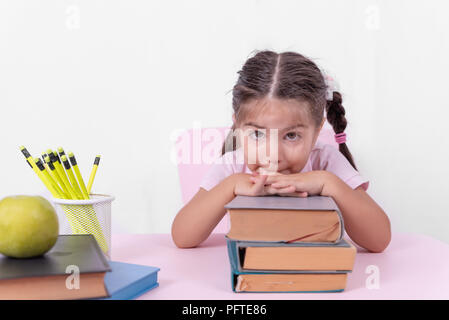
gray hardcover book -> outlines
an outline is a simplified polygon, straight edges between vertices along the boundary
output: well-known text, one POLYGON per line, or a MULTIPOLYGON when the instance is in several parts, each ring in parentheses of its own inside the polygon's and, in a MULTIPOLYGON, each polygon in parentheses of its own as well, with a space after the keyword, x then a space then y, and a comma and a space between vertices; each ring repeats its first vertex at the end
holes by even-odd
MULTIPOLYGON (((310 196, 305 198, 285 196, 244 196, 238 195, 223 207, 227 209, 263 209, 286 210, 292 210, 325 211, 336 211, 339 217, 341 229, 339 238, 336 242, 340 241, 342 239, 344 232, 344 223, 343 218, 339 209, 332 197, 322 196, 310 196)), ((325 242, 321 242, 318 244, 322 244, 325 242)))
POLYGON ((225 205, 225 208, 230 209, 268 209, 291 210, 324 210, 339 211, 339 209, 332 197, 318 196, 312 196, 303 198, 286 196, 242 196, 238 195, 231 201, 225 205))
POLYGON ((67 266, 74 265, 79 268, 80 273, 95 273, 111 271, 110 267, 93 235, 82 234, 84 235, 62 235, 58 236, 57 242, 51 250, 44 255, 39 257, 22 259, 10 258, 0 254, 0 280, 18 278, 63 275, 67 275, 67 266))

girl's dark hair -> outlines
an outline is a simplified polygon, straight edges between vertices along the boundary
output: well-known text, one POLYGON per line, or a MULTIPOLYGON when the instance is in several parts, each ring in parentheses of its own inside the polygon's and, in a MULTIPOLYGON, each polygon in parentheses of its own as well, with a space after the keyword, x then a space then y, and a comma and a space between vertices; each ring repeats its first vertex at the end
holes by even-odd
MULTIPOLYGON (((322 72, 312 60, 298 53, 290 52, 277 53, 272 51, 260 51, 246 61, 239 73, 239 77, 233 88, 232 106, 237 122, 244 118, 247 111, 243 106, 252 99, 258 100, 270 95, 279 99, 295 99, 302 102, 308 102, 309 109, 308 111, 317 127, 322 123, 325 109, 327 120, 332 126, 336 134, 344 132, 348 122, 345 117, 345 110, 342 104, 342 97, 339 92, 333 91, 333 101, 326 101, 326 93, 327 87, 322 72)), ((234 123, 223 144, 222 154, 236 149, 238 142, 234 133, 235 125, 234 123)), ((352 157, 345 143, 340 143, 339 148, 340 152, 344 155, 353 167, 357 170, 352 157)))

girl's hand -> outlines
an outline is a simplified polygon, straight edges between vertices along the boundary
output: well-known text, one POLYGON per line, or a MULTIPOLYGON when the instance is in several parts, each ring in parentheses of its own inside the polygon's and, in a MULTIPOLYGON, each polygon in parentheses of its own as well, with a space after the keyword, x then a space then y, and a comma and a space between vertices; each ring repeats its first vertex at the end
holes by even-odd
POLYGON ((326 195, 325 188, 330 182, 329 172, 322 170, 314 171, 292 174, 287 174, 287 175, 278 173, 268 176, 265 182, 265 189, 268 194, 277 194, 281 195, 305 197, 315 195, 326 195))
POLYGON ((260 196, 276 194, 280 191, 281 195, 287 195, 284 189, 275 189, 270 186, 266 186, 267 182, 268 175, 250 174, 243 173, 239 174, 235 174, 234 177, 235 181, 234 188, 234 195, 255 196, 260 196))
POLYGON ((269 176, 265 175, 259 175, 255 177, 249 174, 241 173, 243 174, 235 174, 234 195, 255 196, 259 196, 268 194, 265 189, 266 178, 269 176))

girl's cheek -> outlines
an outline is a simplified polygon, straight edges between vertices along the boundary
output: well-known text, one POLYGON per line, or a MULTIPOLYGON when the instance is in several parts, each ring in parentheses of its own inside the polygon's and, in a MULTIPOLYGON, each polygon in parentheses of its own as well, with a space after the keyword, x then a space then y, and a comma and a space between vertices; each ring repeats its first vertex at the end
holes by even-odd
POLYGON ((285 150, 285 156, 287 161, 293 169, 295 167, 295 171, 299 171, 297 169, 303 170, 302 169, 306 163, 309 155, 307 150, 306 150, 301 146, 296 146, 296 147, 285 150))

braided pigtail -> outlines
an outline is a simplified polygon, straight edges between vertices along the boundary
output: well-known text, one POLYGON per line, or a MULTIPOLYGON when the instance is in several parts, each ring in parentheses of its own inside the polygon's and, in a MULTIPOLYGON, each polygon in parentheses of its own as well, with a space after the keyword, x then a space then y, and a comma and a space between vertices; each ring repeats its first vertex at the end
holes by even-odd
POLYGON ((357 170, 352 156, 346 144, 346 135, 344 131, 347 125, 347 121, 345 117, 345 110, 342 104, 342 97, 340 93, 336 91, 333 91, 332 96, 333 100, 328 100, 326 106, 327 120, 332 126, 334 130, 335 134, 335 138, 339 146, 339 150, 346 158, 353 167, 353 168, 357 170))

